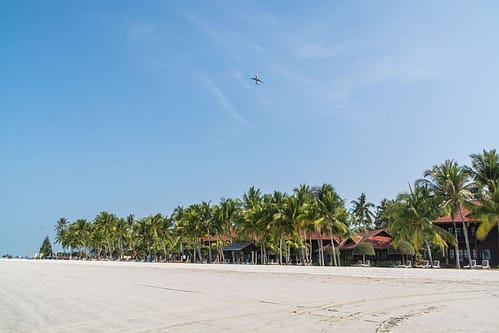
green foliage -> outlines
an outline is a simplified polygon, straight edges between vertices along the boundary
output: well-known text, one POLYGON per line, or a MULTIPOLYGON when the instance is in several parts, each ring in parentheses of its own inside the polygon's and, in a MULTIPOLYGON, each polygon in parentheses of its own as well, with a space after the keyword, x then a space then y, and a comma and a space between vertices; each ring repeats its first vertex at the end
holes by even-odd
POLYGON ((40 255, 40 257, 47 257, 52 256, 53 252, 52 251, 52 247, 48 236, 46 236, 42 243, 42 244, 39 251, 40 255))
POLYGON ((396 246, 393 242, 388 248, 387 253, 390 255, 396 255, 396 254, 413 256, 415 253, 414 247, 408 242, 401 240, 401 242, 400 240, 396 246))
MULTIPOLYGON (((329 183, 314 187, 301 184, 289 194, 277 191, 263 194, 259 188, 252 187, 239 198, 222 198, 218 204, 206 202, 175 208, 170 216, 158 214, 138 219, 133 215, 122 218, 107 212, 101 212, 92 220, 79 219, 73 222, 61 217, 55 224, 55 242, 62 246, 63 252, 78 255, 122 259, 126 256, 138 258, 144 255, 167 258, 169 254, 186 255, 197 260, 212 257, 213 251, 219 260, 222 247, 231 242, 253 240, 262 254, 271 249, 273 254, 286 257, 300 253, 303 262, 310 260, 313 254, 310 249, 311 234, 326 243, 337 241, 335 237, 346 238, 349 234, 376 228, 388 228, 394 239, 392 252, 401 249, 410 256, 408 248, 413 247, 417 255, 455 243, 455 237, 432 223, 438 217, 448 212, 458 219, 460 206, 479 192, 483 204, 472 209, 483 222, 477 233, 482 239, 497 223, 497 208, 499 197, 495 190, 499 185, 497 180, 499 172, 498 159, 495 150, 485 151, 481 154, 471 155, 473 167, 460 167, 452 159, 425 171, 425 178, 393 200, 383 199, 373 212, 375 206, 366 200, 366 195, 362 192, 357 200, 352 201, 352 208, 350 212, 345 208, 345 202, 329 183)), ((334 249, 320 246, 317 252, 320 266, 325 264, 327 255, 335 258, 334 249)), ((362 243, 353 252, 360 254, 367 243, 362 243)), ((375 255, 368 248, 363 255, 375 255)))
POLYGON ((373 247, 373 246, 366 242, 362 242, 358 244, 357 245, 353 250, 353 255, 363 255, 373 256, 375 255, 375 251, 373 247))

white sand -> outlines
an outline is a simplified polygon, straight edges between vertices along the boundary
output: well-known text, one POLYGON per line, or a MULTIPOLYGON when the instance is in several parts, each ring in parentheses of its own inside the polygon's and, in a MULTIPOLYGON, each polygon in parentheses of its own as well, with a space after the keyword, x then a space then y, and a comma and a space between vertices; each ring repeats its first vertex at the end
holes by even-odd
POLYGON ((166 264, 99 262, 0 260, 0 332, 337 332, 344 331, 369 332, 497 332, 499 328, 499 271, 490 270, 476 271, 405 269, 385 268, 262 266, 166 264))

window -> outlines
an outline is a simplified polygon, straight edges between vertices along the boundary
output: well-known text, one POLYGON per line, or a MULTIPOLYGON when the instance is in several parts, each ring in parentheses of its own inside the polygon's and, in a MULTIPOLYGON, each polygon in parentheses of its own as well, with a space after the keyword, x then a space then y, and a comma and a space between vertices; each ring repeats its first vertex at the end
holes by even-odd
POLYGON ((482 259, 486 260, 490 260, 491 258, 491 254, 490 249, 482 249, 481 251, 481 255, 482 259))
POLYGON ((383 250, 379 251, 380 258, 383 260, 386 260, 387 258, 387 252, 386 250, 383 250))
POLYGON ((475 226, 471 226, 470 231, 472 237, 475 237, 476 233, 475 226))
POLYGON ((454 259, 454 249, 449 249, 449 257, 450 259, 454 259))
POLYGON ((475 259, 477 259, 477 250, 476 249, 472 249, 472 257, 475 259))

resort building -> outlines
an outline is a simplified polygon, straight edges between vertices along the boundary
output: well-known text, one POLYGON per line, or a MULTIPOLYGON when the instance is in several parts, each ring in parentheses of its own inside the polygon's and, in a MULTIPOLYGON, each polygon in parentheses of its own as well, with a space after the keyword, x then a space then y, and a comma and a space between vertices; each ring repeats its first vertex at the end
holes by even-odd
MULTIPOLYGON (((461 208, 468 231, 468 236, 472 258, 479 263, 483 260, 489 260, 490 266, 495 268, 499 263, 499 236, 497 228, 493 228, 486 238, 480 242, 476 236, 476 232, 479 226, 480 221, 472 216, 470 212, 466 207, 462 206, 461 208)), ((459 256, 461 267, 469 264, 469 261, 461 219, 458 214, 453 221, 450 215, 445 216, 437 219, 433 223, 444 229, 454 235, 454 225, 456 228, 459 256)), ((456 265, 456 255, 454 246, 449 246, 444 252, 444 257, 441 258, 442 262, 451 265, 456 265)))
POLYGON ((383 229, 369 231, 362 235, 357 235, 349 237, 342 242, 339 247, 343 262, 354 262, 363 257, 361 256, 354 256, 353 250, 359 243, 365 242, 369 244, 374 248, 375 254, 376 255, 367 257, 374 262, 383 262, 391 259, 388 255, 388 249, 394 238, 384 229, 383 229))

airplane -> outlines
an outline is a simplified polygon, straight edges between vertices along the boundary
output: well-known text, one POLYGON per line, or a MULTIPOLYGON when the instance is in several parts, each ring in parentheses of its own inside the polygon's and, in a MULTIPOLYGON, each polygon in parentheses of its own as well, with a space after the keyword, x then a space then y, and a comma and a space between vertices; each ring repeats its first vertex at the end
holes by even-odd
POLYGON ((256 85, 263 83, 264 83, 260 78, 259 80, 258 74, 255 74, 255 76, 251 78, 250 79, 254 80, 256 85))

